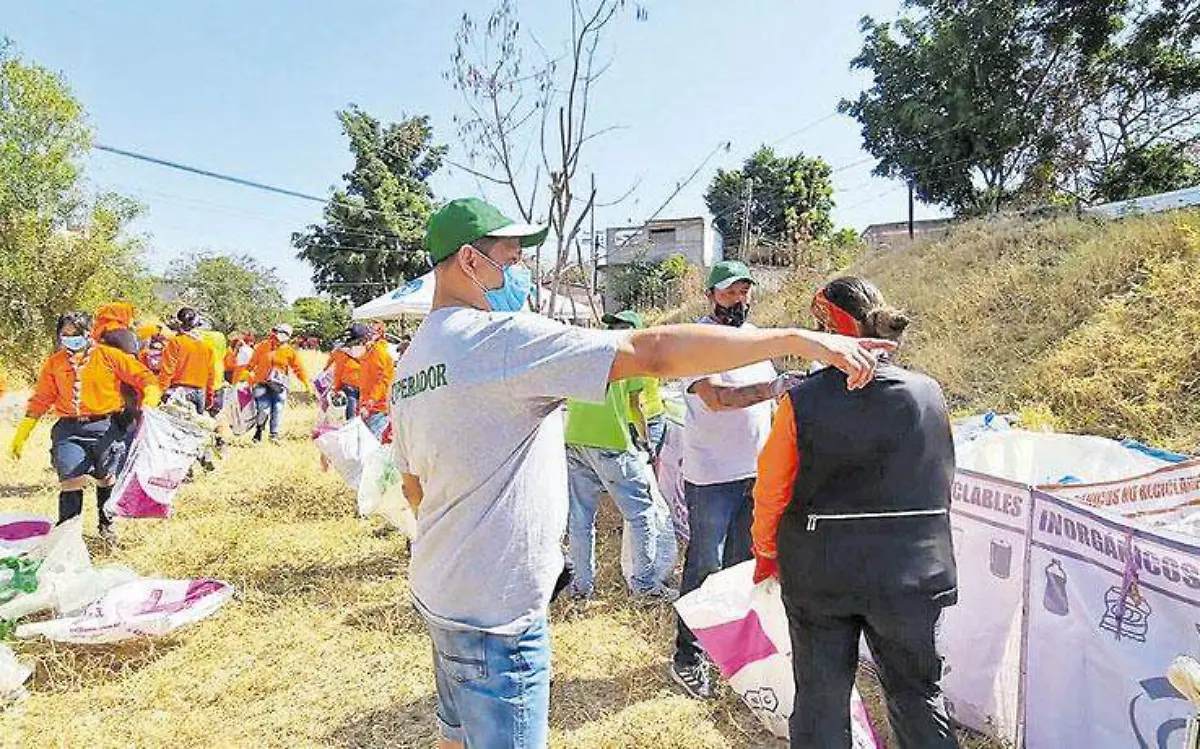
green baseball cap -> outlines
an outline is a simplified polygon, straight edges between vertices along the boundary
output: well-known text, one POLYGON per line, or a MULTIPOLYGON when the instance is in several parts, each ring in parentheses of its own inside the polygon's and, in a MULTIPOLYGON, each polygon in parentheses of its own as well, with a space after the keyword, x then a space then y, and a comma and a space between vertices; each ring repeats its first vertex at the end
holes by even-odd
POLYGON ((645 322, 640 314, 632 310, 626 310, 613 314, 606 314, 602 317, 602 321, 607 325, 613 325, 622 323, 631 325, 636 329, 645 329, 645 322))
POLYGON ((755 280, 752 276, 749 268, 744 262, 736 260, 725 260, 715 264, 709 272, 707 285, 708 289, 725 289, 739 281, 747 281, 755 285, 755 280))
POLYGON ((435 265, 452 255, 465 245, 485 237, 513 237, 521 239, 521 247, 537 246, 544 242, 548 232, 547 226, 516 223, 487 202, 476 198, 461 198, 449 202, 432 214, 428 220, 425 247, 435 265))

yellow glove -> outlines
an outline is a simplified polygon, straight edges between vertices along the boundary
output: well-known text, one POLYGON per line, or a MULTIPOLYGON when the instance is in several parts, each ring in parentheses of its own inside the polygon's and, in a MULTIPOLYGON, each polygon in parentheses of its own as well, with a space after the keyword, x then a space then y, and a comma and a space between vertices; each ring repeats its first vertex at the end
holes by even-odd
POLYGON ((30 417, 25 417, 20 423, 12 441, 10 448, 10 455, 15 460, 19 460, 22 454, 25 443, 37 424, 37 419, 30 417))
POLYGON ((161 402, 163 394, 161 388, 157 385, 147 385, 143 390, 143 408, 157 407, 161 402))

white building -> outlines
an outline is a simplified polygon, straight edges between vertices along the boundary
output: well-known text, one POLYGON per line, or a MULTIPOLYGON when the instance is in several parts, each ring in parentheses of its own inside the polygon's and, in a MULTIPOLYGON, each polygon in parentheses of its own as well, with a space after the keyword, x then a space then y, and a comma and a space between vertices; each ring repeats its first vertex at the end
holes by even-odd
MULTIPOLYGON (((682 255, 688 264, 705 270, 723 259, 723 238, 706 217, 690 217, 674 219, 657 219, 639 227, 619 227, 607 229, 605 233, 605 249, 599 263, 599 271, 606 276, 614 269, 636 262, 660 262, 676 255, 682 255)), ((603 283, 605 312, 612 312, 615 303, 609 291, 609 284, 603 283)))

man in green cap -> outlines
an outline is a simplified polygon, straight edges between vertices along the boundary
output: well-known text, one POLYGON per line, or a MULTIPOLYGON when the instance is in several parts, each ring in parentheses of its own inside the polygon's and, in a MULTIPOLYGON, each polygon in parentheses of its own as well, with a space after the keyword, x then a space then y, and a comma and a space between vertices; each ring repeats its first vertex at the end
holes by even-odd
POLYGON ((484 201, 470 198, 450 201, 430 217, 425 244, 436 270, 433 306, 397 367, 391 394, 395 455, 406 495, 416 510, 418 528, 412 547, 409 577, 411 596, 432 637, 442 747, 540 748, 549 744, 550 645, 547 618, 549 602, 564 567, 561 542, 567 526, 568 498, 562 408, 567 398, 603 402, 609 382, 640 376, 685 377, 726 370, 783 355, 823 361, 848 373, 849 388, 869 384, 875 370, 874 350, 893 350, 891 343, 846 338, 796 329, 751 331, 713 325, 677 325, 630 332, 576 329, 525 311, 532 282, 522 263, 522 249, 545 240, 545 228, 518 224, 484 201))
MULTIPOLYGON (((656 461, 663 444, 666 426, 666 408, 661 393, 659 379, 651 377, 645 377, 631 383, 629 388, 631 395, 630 414, 635 432, 650 455, 652 462, 656 461)), ((617 313, 603 315, 602 320, 610 330, 627 330, 642 329, 646 327, 643 317, 637 311, 625 310, 617 313)))
MULTIPOLYGON (((704 377, 683 379, 686 412, 683 433, 683 457, 684 499, 688 514, 689 539, 680 591, 683 596, 700 587, 710 574, 751 559, 753 491, 757 470, 757 457, 770 431, 774 401, 800 379, 794 372, 778 375, 771 361, 763 360, 704 377)), ((747 264, 735 259, 715 263, 707 278, 707 296, 711 310, 699 323, 744 331, 756 329, 748 320, 755 281, 747 264)), ((669 675, 692 698, 705 699, 712 695, 709 665, 689 627, 677 617, 677 643, 669 675)))

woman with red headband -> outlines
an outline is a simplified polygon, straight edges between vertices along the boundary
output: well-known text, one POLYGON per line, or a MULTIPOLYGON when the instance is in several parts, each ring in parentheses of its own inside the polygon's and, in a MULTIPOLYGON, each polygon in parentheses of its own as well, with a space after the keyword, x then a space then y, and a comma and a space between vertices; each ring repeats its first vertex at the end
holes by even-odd
MULTIPOLYGON (((791 747, 851 747, 849 701, 856 670, 860 634, 865 636, 879 669, 891 721, 902 748, 940 749, 957 745, 940 689, 941 663, 933 635, 942 609, 957 600, 956 575, 948 513, 954 469, 954 449, 946 405, 939 385, 928 377, 904 369, 882 358, 873 382, 859 390, 847 390, 845 376, 835 369, 820 370, 790 390, 777 410, 769 438, 760 455, 753 524, 756 582, 778 576, 792 639, 796 700, 790 723, 791 747)), ((900 341, 909 317, 887 306, 877 288, 860 278, 838 278, 817 292, 811 308, 821 330, 844 335, 900 341)))

